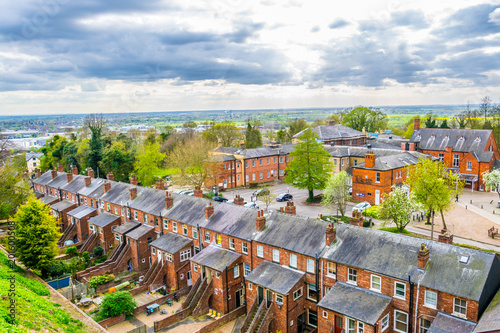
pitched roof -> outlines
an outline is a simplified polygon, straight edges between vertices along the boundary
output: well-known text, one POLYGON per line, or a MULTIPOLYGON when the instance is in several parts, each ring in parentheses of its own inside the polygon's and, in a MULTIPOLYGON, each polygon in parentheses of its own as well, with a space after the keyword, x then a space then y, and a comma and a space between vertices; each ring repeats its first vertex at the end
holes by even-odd
POLYGON ((120 219, 120 217, 116 215, 103 211, 102 211, 96 216, 92 217, 87 221, 90 223, 100 227, 104 227, 120 219))
POLYGON ((124 205, 130 201, 129 189, 135 187, 137 188, 137 195, 140 195, 145 188, 141 186, 137 186, 127 183, 111 181, 107 180, 111 185, 110 190, 102 195, 99 199, 108 202, 115 204, 124 205))
MULTIPOLYGON (((336 139, 353 138, 358 137, 362 137, 366 136, 366 134, 349 127, 339 124, 331 126, 327 125, 322 125, 312 128, 312 131, 318 134, 319 140, 336 139)), ((303 130, 292 137, 297 138, 303 134, 305 130, 303 130)))
POLYGON ((68 212, 67 215, 73 216, 74 217, 78 219, 80 219, 96 211, 96 209, 95 208, 84 205, 82 205, 68 212))
POLYGON ((255 268, 250 274, 245 277, 246 281, 256 284, 284 295, 287 295, 291 290, 300 280, 306 273, 288 267, 279 265, 268 261, 263 261, 260 265, 255 268))
MULTIPOLYGON (((51 175, 51 171, 49 170, 41 175, 41 176, 33 180, 34 185, 35 184, 46 185, 52 180, 51 175)), ((65 175, 65 173, 61 172, 57 172, 58 176, 63 175, 65 175)))
POLYGON ((187 237, 178 234, 167 232, 159 238, 153 241, 150 245, 168 253, 173 254, 177 252, 183 248, 191 244, 193 240, 187 237))
POLYGON ((38 158, 38 159, 45 154, 41 153, 26 153, 25 156, 26 162, 33 158, 34 157, 38 158))
POLYGON ((241 239, 251 240, 256 230, 256 226, 257 210, 251 208, 224 203, 221 203, 214 206, 214 213, 210 219, 206 220, 203 214, 203 219, 199 226, 207 229, 241 239))
POLYGON ((471 333, 475 327, 476 323, 459 318, 440 312, 438 312, 429 329, 426 333, 471 333))
POLYGON ((210 268, 215 270, 221 272, 231 265, 237 260, 241 257, 241 254, 221 248, 214 245, 210 245, 191 258, 191 261, 210 268))
POLYGON ((58 200, 58 198, 48 195, 45 196, 39 199, 42 203, 49 205, 53 203, 58 200))
POLYGON ((61 190, 64 190, 73 193, 77 194, 79 190, 85 187, 85 185, 84 176, 80 175, 73 175, 73 179, 68 183, 64 184, 66 185, 61 186, 61 190))
POLYGON ((391 149, 369 148, 364 146, 352 146, 338 145, 332 146, 328 145, 324 145, 324 149, 328 151, 333 157, 359 157, 364 158, 368 151, 372 151, 377 157, 382 156, 389 156, 394 155, 401 154, 401 150, 393 148, 391 149))
POLYGON ((157 189, 149 188, 144 188, 133 200, 129 200, 128 207, 141 211, 145 213, 154 215, 159 216, 162 211, 165 207, 165 196, 166 191, 157 189))
POLYGON ((233 161, 237 159, 233 156, 235 155, 225 154, 214 154, 208 158, 208 161, 211 162, 220 162, 233 161))
MULTIPOLYGON (((372 168, 368 168, 371 170, 378 170, 383 171, 396 169, 405 167, 416 164, 420 158, 433 158, 428 155, 413 151, 406 151, 401 153, 392 155, 382 156, 380 157, 376 156, 375 161, 375 166, 372 168)), ((352 167, 354 168, 365 169, 365 162, 364 162, 352 167)))
POLYGON ((135 229, 136 228, 141 225, 141 223, 133 221, 126 221, 119 226, 115 228, 114 232, 120 233, 121 234, 125 234, 131 230, 135 229))
POLYGON ((368 324, 374 326, 392 300, 392 298, 387 296, 364 289, 346 284, 342 282, 336 282, 329 292, 324 296, 318 304, 318 307, 324 308, 368 324))
POLYGON ((473 332, 476 333, 490 332, 496 330, 500 330, 500 289, 494 297, 487 308, 482 315, 478 322, 476 327, 473 332))
MULTIPOLYGON (((54 188, 59 188, 67 184, 67 176, 65 172, 58 172, 58 176, 53 179, 47 182, 46 186, 47 185, 54 188)), ((50 174, 52 172, 45 172, 50 174)))
POLYGON ((281 155, 285 155, 289 153, 294 149, 295 145, 282 145, 276 148, 266 147, 252 148, 246 149, 247 148, 224 147, 218 147, 213 151, 217 152, 229 154, 233 154, 244 155, 245 159, 272 156, 281 155))
POLYGON ((417 238, 342 224, 338 224, 337 228, 336 239, 325 251, 321 256, 325 259, 356 268, 361 268, 368 271, 402 280, 408 280, 409 274, 414 282, 419 280, 422 286, 472 300, 481 301, 483 294, 491 294, 491 288, 498 288, 499 282, 485 283, 499 272, 500 262, 493 253, 470 249, 417 238), (418 270, 418 252, 423 242, 430 250, 429 261, 425 271, 418 270), (461 257, 468 258, 467 264, 460 263, 461 257))
POLYGON ((181 195, 176 194, 172 194, 173 199, 173 206, 168 209, 163 209, 161 212, 163 218, 170 219, 192 226, 197 226, 197 224, 200 224, 205 221, 205 212, 204 207, 208 205, 208 203, 212 203, 213 206, 217 207, 218 203, 212 200, 201 198, 197 198, 193 196, 181 195))
POLYGON ((60 211, 64 210, 73 206, 77 206, 77 204, 73 202, 65 200, 61 200, 63 201, 60 201, 51 205, 51 209, 55 210, 60 211))
POLYGON ((137 228, 134 229, 128 233, 127 232, 127 237, 131 238, 136 240, 148 233, 155 228, 147 225, 142 225, 137 228))
POLYGON ((81 195, 95 199, 97 199, 103 195, 104 193, 104 189, 103 185, 104 183, 104 179, 96 178, 91 178, 91 183, 89 186, 85 186, 78 190, 77 193, 81 195))

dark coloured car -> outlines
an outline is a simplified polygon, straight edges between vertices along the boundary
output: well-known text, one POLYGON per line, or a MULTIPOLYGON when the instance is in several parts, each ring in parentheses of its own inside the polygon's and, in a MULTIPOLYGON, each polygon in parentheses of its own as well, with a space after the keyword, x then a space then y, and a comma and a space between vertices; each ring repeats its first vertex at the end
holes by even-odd
POLYGON ((269 189, 263 188, 264 189, 259 189, 253 192, 253 195, 258 197, 259 196, 265 195, 270 193, 269 189))
POLYGON ((227 202, 228 200, 229 199, 219 196, 215 196, 212 198, 214 201, 221 202, 227 202))
POLYGON ((291 194, 287 193, 283 193, 279 195, 278 195, 276 199, 279 202, 285 201, 289 201, 293 199, 293 196, 291 194))

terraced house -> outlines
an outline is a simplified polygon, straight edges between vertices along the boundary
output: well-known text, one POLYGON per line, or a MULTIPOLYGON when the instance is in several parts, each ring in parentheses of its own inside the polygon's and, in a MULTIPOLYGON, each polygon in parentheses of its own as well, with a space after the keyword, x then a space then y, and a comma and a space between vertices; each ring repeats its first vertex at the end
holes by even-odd
MULTIPOLYGON (((86 217, 89 235, 81 246, 89 249, 100 243, 110 252, 105 262, 78 273, 77 278, 85 280, 105 272, 137 271, 142 277, 142 287, 153 291, 163 287, 190 290, 185 305, 193 316, 200 316, 211 310, 222 315, 244 308, 247 314, 241 332, 297 332, 316 331, 322 333, 409 332, 471 332, 484 317, 481 332, 494 326, 497 307, 492 301, 500 286, 500 260, 495 254, 451 245, 451 234, 440 235, 439 242, 419 239, 351 225, 334 223, 295 215, 296 207, 290 201, 284 211, 264 211, 212 201, 201 197, 201 189, 196 189, 194 197, 169 193, 160 182, 154 189, 138 186, 134 177, 130 184, 114 182, 109 174, 107 180, 83 177, 82 188, 75 193, 85 193, 88 199, 102 187, 102 195, 93 198, 100 204, 97 208, 77 198, 78 207, 67 213, 67 218, 77 220, 86 217)), ((48 196, 47 185, 59 176, 67 182, 66 174, 49 171, 38 178, 34 184, 40 195, 48 196)), ((162 329, 162 322, 155 322, 155 329, 162 329)))

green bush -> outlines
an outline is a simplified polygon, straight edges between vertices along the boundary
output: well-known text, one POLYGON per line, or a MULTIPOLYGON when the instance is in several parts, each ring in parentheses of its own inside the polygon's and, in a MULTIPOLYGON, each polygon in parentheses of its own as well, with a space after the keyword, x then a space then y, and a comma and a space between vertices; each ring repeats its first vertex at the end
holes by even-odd
POLYGON ((100 275, 91 277, 89 281, 89 287, 94 288, 98 287, 97 286, 105 284, 113 280, 114 280, 115 276, 112 274, 103 274, 105 275, 100 275))
POLYGON ((106 296, 102 302, 101 307, 99 314, 99 318, 107 318, 124 314, 127 316, 132 315, 134 310, 137 305, 131 294, 127 291, 119 291, 121 292, 111 293, 106 296))
POLYGON ((97 245, 93 250, 94 256, 99 257, 101 257, 104 253, 104 249, 99 245, 97 245))
POLYGON ((381 228, 377 230, 380 230, 385 231, 393 233, 399 233, 408 235, 412 235, 411 232, 408 231, 404 229, 403 230, 401 233, 400 230, 396 227, 388 227, 386 228, 381 228))
POLYGON ((82 258, 87 262, 90 260, 90 256, 88 251, 84 251, 82 254, 82 258))
POLYGON ((369 208, 364 210, 363 214, 366 216, 371 217, 377 219, 379 219, 381 215, 380 214, 380 206, 372 206, 369 208))
MULTIPOLYGON (((203 196, 205 198, 211 199, 216 195, 212 192, 207 192, 209 193, 204 193, 203 196)), ((222 197, 222 195, 220 194, 218 195, 222 197)))
POLYGON ((97 264, 105 262, 107 259, 108 258, 106 254, 105 256, 102 257, 97 259, 96 261, 95 259, 95 264, 97 264))
POLYGON ((78 256, 79 252, 77 248, 75 247, 77 246, 72 246, 68 248, 67 248, 65 252, 65 254, 70 256, 70 258, 77 256, 78 256))
POLYGON ((48 266, 47 271, 48 276, 53 277, 58 277, 64 274, 65 273, 69 270, 68 266, 65 262, 57 260, 55 261, 54 261, 48 266))
POLYGON ((254 189, 258 188, 258 185, 260 185, 256 182, 251 182, 250 184, 249 182, 249 187, 250 189, 254 189))

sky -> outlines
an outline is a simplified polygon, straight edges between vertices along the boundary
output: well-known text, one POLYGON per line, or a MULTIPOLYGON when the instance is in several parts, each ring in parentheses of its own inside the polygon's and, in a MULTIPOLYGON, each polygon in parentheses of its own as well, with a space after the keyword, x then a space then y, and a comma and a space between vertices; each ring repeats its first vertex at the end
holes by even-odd
POLYGON ((241 0, 186 1, 138 0, 24 0, 8 2, 0 12, 0 115, 19 115, 30 114, 207 110, 369 106, 388 105, 449 104, 478 103, 483 96, 489 95, 495 104, 500 102, 500 1, 426 0, 357 1, 241 0))

